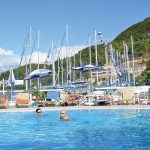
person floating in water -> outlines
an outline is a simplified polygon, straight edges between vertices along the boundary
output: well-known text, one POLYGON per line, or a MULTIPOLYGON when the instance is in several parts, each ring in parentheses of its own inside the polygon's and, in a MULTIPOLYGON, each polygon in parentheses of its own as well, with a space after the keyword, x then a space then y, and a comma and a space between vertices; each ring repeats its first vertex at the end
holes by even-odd
POLYGON ((37 108, 36 110, 36 114, 37 116, 41 116, 42 115, 42 111, 41 108, 37 108))
POLYGON ((63 109, 60 113, 60 118, 56 120, 61 120, 72 121, 72 119, 67 116, 67 110, 63 109))

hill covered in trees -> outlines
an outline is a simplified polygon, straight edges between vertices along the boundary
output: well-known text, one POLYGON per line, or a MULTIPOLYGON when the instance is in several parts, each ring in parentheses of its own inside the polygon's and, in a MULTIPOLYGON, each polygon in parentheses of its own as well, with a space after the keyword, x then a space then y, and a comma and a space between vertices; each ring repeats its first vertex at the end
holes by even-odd
POLYGON ((129 50, 131 50, 131 36, 133 37, 134 45, 134 53, 135 57, 141 57, 141 56, 148 59, 150 58, 150 17, 148 18, 147 18, 141 22, 137 23, 138 24, 133 25, 124 31, 115 38, 112 43, 114 48, 120 51, 121 53, 123 50, 123 41, 129 46, 129 50))
MULTIPOLYGON (((150 58, 150 17, 130 27, 121 33, 110 43, 108 44, 112 44, 113 48, 113 49, 118 50, 122 55, 123 53, 123 42, 127 44, 129 48, 129 57, 131 57, 131 37, 132 35, 134 45, 133 46, 135 59, 139 58, 140 57, 144 59, 147 59, 147 62, 150 58)), ((98 51, 98 64, 99 66, 103 66, 105 63, 105 53, 104 49, 102 45, 98 45, 97 49, 98 51)), ((87 47, 81 51, 82 61, 83 64, 88 64, 89 62, 89 48, 87 47)), ((96 61, 95 58, 95 47, 93 46, 91 48, 92 58, 92 62, 94 65, 96 61)), ((75 56, 76 60, 76 66, 80 65, 80 52, 75 56)), ((71 59, 73 60, 73 56, 71 59)))

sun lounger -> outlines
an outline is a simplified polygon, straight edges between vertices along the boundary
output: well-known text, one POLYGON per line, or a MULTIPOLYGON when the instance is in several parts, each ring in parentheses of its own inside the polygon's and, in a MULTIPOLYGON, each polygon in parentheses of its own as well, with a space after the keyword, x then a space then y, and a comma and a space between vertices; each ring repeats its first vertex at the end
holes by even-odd
POLYGON ((34 97, 32 99, 32 106, 35 107, 33 106, 40 107, 44 107, 45 105, 45 100, 41 99, 43 98, 38 98, 34 97))
POLYGON ((19 93, 16 99, 16 108, 23 108, 30 107, 30 104, 29 93, 19 93))
POLYGON ((145 93, 140 93, 139 98, 139 104, 146 105, 150 104, 150 102, 149 98, 148 93, 144 92, 145 93))
POLYGON ((30 100, 29 99, 25 100, 26 99, 21 99, 17 98, 16 101, 16 107, 19 108, 29 107, 30 105, 30 100))
MULTIPOLYGON (((108 96, 99 96, 99 99, 97 101, 98 105, 110 105, 110 101, 111 101, 113 100, 108 96)), ((112 103, 113 102, 111 102, 111 103, 112 103)))
POLYGON ((64 102, 65 104, 66 102, 67 106, 72 106, 77 105, 75 101, 75 96, 73 94, 69 94, 66 98, 64 102))
POLYGON ((8 100, 8 96, 5 94, 1 96, 0 104, 0 108, 8 108, 9 105, 8 100))
POLYGON ((97 100, 97 96, 94 95, 96 94, 89 94, 88 96, 87 94, 85 98, 84 96, 83 105, 88 106, 93 106, 97 105, 98 101, 97 100))
POLYGON ((118 103, 119 105, 128 104, 135 104, 135 100, 134 97, 135 99, 134 94, 134 87, 125 87, 124 89, 123 87, 122 95, 122 99, 119 99, 118 103))
POLYGON ((47 92, 46 101, 44 103, 45 106, 58 106, 60 102, 60 92, 56 91, 49 91, 51 92, 47 92))

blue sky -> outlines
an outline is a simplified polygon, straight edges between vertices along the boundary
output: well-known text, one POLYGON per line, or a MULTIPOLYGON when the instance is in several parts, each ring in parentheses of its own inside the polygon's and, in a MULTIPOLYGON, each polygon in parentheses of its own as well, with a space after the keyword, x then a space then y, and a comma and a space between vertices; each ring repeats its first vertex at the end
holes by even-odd
MULTIPOLYGON (((144 20, 145 18, 150 17, 150 1, 148 0, 97 0, 11 0, 0 0, 0 56, 1 62, 0 67, 7 68, 11 67, 12 63, 11 61, 6 63, 7 59, 3 59, 8 52, 14 59, 20 59, 23 47, 23 42, 26 37, 30 27, 32 27, 33 42, 37 34, 38 30, 40 30, 40 48, 41 52, 47 53, 50 48, 50 42, 53 40, 56 45, 58 40, 62 41, 66 23, 69 28, 69 46, 78 45, 86 45, 88 38, 89 33, 92 39, 94 39, 94 30, 100 31, 103 33, 103 37, 108 41, 112 40, 123 31, 132 25, 144 20)), ((0 68, 0 73, 2 70, 0 68)))

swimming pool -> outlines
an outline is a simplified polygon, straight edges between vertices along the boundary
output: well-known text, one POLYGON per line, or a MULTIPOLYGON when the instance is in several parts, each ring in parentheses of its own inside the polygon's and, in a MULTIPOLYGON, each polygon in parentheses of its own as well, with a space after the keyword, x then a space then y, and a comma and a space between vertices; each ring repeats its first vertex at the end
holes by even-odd
POLYGON ((3 150, 23 150, 27 149, 34 150, 41 149, 45 150, 56 149, 66 149, 64 150, 73 149, 83 150, 86 149, 105 149, 103 150, 116 149, 114 150, 122 149, 126 150, 131 149, 136 149, 140 150, 150 149, 150 110, 135 109, 113 110, 99 110, 90 109, 86 110, 72 110, 68 111, 68 115, 75 121, 55 121, 55 119, 59 117, 59 111, 44 111, 42 116, 36 116, 34 112, 20 112, 18 113, 14 112, 0 113, 0 149, 3 150))

